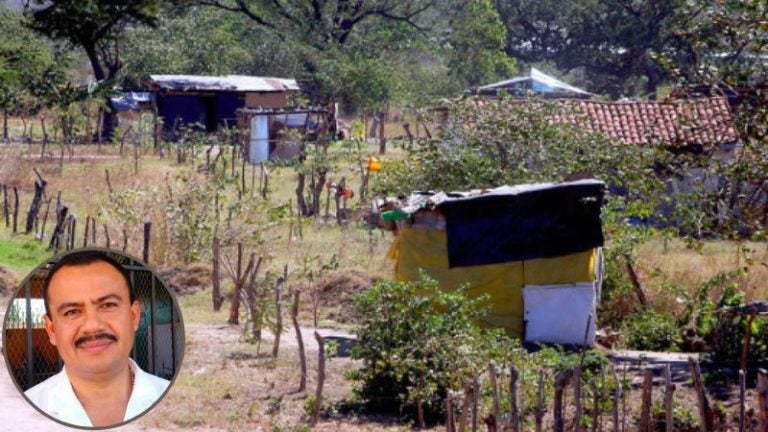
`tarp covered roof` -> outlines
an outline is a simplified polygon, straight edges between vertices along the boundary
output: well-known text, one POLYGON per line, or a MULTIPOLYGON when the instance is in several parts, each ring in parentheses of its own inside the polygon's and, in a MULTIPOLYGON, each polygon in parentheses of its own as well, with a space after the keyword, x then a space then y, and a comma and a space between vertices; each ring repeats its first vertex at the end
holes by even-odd
POLYGON ((151 83, 162 89, 187 91, 191 90, 216 91, 259 92, 275 92, 296 91, 300 90, 296 80, 292 79, 236 75, 218 76, 172 75, 150 75, 151 83))
POLYGON ((565 94, 580 97, 592 97, 591 93, 568 84, 544 73, 535 68, 531 68, 530 75, 521 76, 498 82, 478 87, 476 92, 483 93, 494 93, 499 90, 504 89, 518 90, 524 88, 537 93, 548 94, 565 94))
POLYGON ((150 104, 153 100, 153 94, 150 92, 123 92, 121 96, 109 98, 113 107, 118 111, 140 110, 142 104, 150 104))

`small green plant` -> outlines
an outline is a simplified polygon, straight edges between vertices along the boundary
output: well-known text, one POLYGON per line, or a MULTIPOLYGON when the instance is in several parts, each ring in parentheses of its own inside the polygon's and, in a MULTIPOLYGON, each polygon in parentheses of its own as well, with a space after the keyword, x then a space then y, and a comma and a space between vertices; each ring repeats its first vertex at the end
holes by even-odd
POLYGON ((352 358, 362 360, 363 366, 351 375, 359 384, 356 395, 372 410, 405 414, 412 418, 417 406, 422 405, 427 418, 439 418, 443 409, 443 402, 449 388, 462 388, 487 367, 490 333, 480 329, 474 322, 483 315, 485 298, 470 299, 465 296, 466 288, 450 293, 443 293, 434 280, 423 274, 421 280, 411 283, 388 281, 381 282, 357 298, 357 308, 364 321, 358 332, 358 344, 352 349, 352 358))
POLYGON ((621 332, 624 338, 626 346, 631 349, 654 351, 676 351, 681 337, 681 330, 676 318, 670 314, 649 310, 650 311, 640 312, 630 316, 624 323, 621 332))

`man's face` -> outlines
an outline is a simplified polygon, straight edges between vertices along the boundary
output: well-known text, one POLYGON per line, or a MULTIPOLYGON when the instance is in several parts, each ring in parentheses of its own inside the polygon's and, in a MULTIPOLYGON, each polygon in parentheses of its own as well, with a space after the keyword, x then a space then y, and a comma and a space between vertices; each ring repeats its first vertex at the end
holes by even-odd
POLYGON ((48 297, 50 317, 45 316, 45 327, 51 343, 56 346, 68 371, 84 378, 97 378, 120 372, 127 364, 140 318, 140 307, 137 300, 131 305, 129 297, 129 289, 121 273, 107 262, 98 261, 91 264, 61 267, 54 275, 49 284, 48 297))

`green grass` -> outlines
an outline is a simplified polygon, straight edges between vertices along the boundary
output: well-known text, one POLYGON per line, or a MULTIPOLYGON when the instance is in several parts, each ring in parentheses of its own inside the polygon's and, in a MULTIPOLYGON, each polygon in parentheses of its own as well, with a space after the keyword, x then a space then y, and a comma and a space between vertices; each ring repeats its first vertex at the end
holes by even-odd
POLYGON ((40 242, 28 236, 24 235, 13 236, 8 234, 2 234, 0 237, 0 265, 11 271, 20 279, 26 276, 29 272, 42 263, 54 255, 52 251, 48 250, 46 241, 40 242))

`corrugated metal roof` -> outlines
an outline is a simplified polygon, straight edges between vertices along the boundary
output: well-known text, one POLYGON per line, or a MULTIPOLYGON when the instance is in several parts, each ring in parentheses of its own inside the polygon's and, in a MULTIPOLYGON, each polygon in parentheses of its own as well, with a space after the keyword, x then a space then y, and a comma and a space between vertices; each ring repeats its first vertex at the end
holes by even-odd
POLYGON ((240 91, 245 92, 249 91, 266 92, 300 91, 295 79, 291 79, 268 77, 261 77, 237 75, 217 76, 173 75, 150 75, 150 78, 154 85, 167 90, 193 90, 216 91, 240 91))
POLYGON ((532 67, 530 75, 517 77, 479 87, 478 90, 488 90, 499 89, 509 87, 514 84, 528 81, 532 82, 531 88, 535 91, 544 93, 553 92, 563 92, 574 93, 582 95, 591 95, 591 93, 570 85, 544 73, 532 67))

